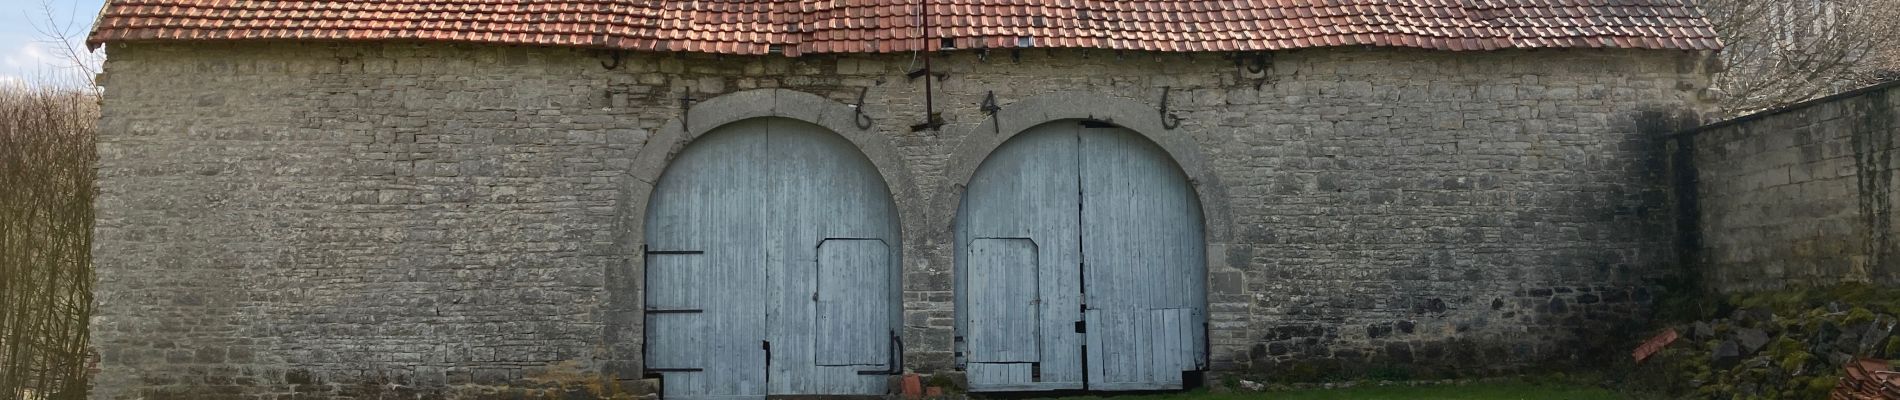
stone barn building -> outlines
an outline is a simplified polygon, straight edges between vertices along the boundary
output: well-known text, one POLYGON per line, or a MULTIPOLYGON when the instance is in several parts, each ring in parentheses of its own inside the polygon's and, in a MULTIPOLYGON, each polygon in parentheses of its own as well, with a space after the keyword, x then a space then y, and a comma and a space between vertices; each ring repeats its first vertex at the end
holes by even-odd
POLYGON ((1294 381, 1383 373, 1422 377, 1486 375, 1611 355, 1678 264, 1665 137, 1706 107, 1707 55, 1721 46, 1700 11, 1682 1, 840 0, 111 0, 89 41, 107 49, 94 254, 98 280, 92 335, 103 361, 93 394, 99 399, 462 398, 605 398, 656 393, 674 399, 891 393, 894 374, 917 373, 976 392, 1168 390, 1202 385, 1220 375, 1294 381))

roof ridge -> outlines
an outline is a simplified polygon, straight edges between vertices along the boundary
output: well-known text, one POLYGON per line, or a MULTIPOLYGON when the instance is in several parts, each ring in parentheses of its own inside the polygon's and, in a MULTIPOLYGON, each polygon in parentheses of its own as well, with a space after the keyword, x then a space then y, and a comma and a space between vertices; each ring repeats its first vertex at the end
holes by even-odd
POLYGON ((486 0, 108 0, 86 42, 93 47, 109 42, 223 40, 431 40, 736 54, 897 52, 929 49, 1039 47, 1166 51, 1261 51, 1330 46, 1386 46, 1452 50, 1492 50, 1509 48, 1600 47, 1714 51, 1722 44, 1697 6, 1677 0, 782 0, 530 0, 505 2, 486 0))

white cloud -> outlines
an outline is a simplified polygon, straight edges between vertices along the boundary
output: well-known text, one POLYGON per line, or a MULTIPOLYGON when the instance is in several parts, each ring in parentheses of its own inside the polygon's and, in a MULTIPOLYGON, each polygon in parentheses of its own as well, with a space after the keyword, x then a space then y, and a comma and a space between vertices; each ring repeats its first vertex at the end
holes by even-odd
POLYGON ((13 70, 30 69, 50 64, 54 61, 48 52, 41 48, 42 44, 34 42, 26 42, 7 52, 3 61, 8 68, 13 70))
MULTIPOLYGON (((84 79, 90 70, 97 70, 97 60, 90 59, 81 61, 88 63, 87 68, 76 68, 67 53, 56 47, 60 45, 38 41, 27 40, 13 42, 12 47, 0 42, 0 82, 69 82, 73 79, 84 79)), ((84 52, 84 49, 74 49, 81 57, 92 58, 93 53, 84 52)))

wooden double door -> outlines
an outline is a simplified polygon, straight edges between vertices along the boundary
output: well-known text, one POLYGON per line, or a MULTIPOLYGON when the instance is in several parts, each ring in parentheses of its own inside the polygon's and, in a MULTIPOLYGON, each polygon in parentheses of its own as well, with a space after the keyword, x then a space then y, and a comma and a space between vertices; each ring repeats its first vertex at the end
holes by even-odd
POLYGON ((893 345, 900 318, 898 303, 898 222, 888 187, 867 158, 843 138, 819 126, 787 119, 761 118, 731 123, 699 137, 678 155, 655 185, 645 224, 645 369, 662 377, 662 393, 668 399, 759 398, 769 395, 872 395, 886 393, 886 373, 898 367, 900 349, 893 345))
POLYGON ((1162 390, 1183 388, 1183 372, 1206 369, 1205 251, 1199 202, 1191 184, 1171 157, 1153 143, 1128 129, 1091 121, 1059 121, 1037 126, 1010 139, 986 159, 969 182, 956 219, 958 346, 972 391, 1103 390, 1162 390))

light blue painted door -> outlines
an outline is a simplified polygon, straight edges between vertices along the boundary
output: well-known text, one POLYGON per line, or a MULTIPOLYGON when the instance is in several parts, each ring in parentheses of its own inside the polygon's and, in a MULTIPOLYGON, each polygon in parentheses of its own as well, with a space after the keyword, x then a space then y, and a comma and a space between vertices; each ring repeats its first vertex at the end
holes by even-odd
POLYGON ((763 293, 766 287, 766 254, 759 246, 766 238, 758 222, 765 217, 763 188, 769 180, 768 164, 742 161, 767 157, 767 120, 742 121, 703 136, 682 152, 663 175, 652 196, 646 227, 646 371, 662 376, 665 394, 677 398, 751 398, 765 394, 766 378, 762 363, 766 355, 761 345, 766 322, 764 297, 733 295, 740 293, 763 293))
POLYGON ((1204 243, 1199 202, 1181 169, 1160 147, 1124 128, 1080 126, 1082 243, 1088 329, 1089 388, 1095 390, 1147 390, 1182 388, 1182 371, 1197 370, 1205 354, 1200 310, 1206 305, 1204 243))
POLYGON ((976 312, 970 313, 965 340, 968 347, 967 382, 980 382, 983 389, 1005 390, 1011 387, 1029 391, 1044 383, 1034 379, 1040 374, 1041 351, 1041 315, 1037 247, 1030 238, 977 238, 970 241, 967 265, 974 283, 969 286, 967 308, 976 312))
POLYGON ((828 395, 881 394, 886 391, 884 376, 860 373, 886 371, 897 360, 892 338, 898 325, 897 292, 899 254, 888 243, 897 243, 897 220, 889 192, 873 165, 846 140, 820 127, 791 120, 766 118, 740 121, 705 134, 682 151, 655 187, 647 218, 646 367, 661 376, 663 394, 670 399, 715 398, 761 398, 767 395, 828 395))
POLYGON ((1084 388, 1083 338, 1075 325, 1082 320, 1080 225, 1076 124, 1047 124, 1017 136, 991 154, 977 170, 966 190, 957 222, 959 336, 963 339, 964 364, 972 391, 1070 390, 1084 388))
POLYGON ((1066 121, 1040 125, 1009 140, 986 160, 969 183, 957 220, 959 328, 964 365, 973 391, 1088 390, 1162 390, 1183 388, 1182 372, 1205 369, 1204 304, 1204 245, 1199 204, 1182 170, 1157 146, 1131 131, 1106 125, 1066 121), (1036 345, 1032 358, 1023 348, 1036 345))
POLYGON ((887 376, 859 374, 863 371, 885 371, 895 359, 889 350, 893 329, 899 326, 896 248, 887 244, 898 243, 896 211, 887 187, 869 160, 844 138, 815 125, 787 120, 773 120, 767 159, 771 170, 765 230, 768 270, 767 341, 771 342, 770 394, 885 394, 887 376), (819 354, 838 349, 852 349, 840 354, 819 354))

